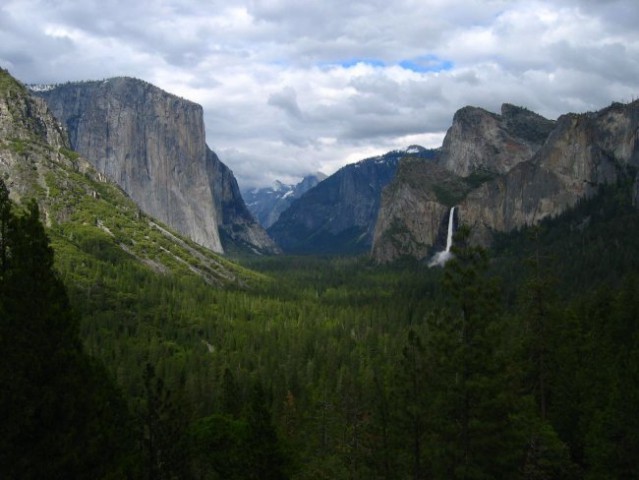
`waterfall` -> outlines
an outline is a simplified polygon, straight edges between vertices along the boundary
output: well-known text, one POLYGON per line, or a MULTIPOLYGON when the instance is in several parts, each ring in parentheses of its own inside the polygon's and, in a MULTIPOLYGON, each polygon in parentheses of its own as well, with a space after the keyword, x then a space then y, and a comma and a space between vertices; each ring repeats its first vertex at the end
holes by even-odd
POLYGON ((449 214, 447 234, 447 238, 445 250, 436 253, 428 264, 429 267, 438 266, 442 266, 452 257, 452 253, 450 251, 453 242, 454 224, 454 217, 455 207, 453 206, 450 210, 449 214))
POLYGON ((454 215, 455 207, 453 206, 450 211, 449 216, 448 228, 447 237, 447 241, 445 251, 449 253, 452 245, 453 234, 454 224, 454 215))

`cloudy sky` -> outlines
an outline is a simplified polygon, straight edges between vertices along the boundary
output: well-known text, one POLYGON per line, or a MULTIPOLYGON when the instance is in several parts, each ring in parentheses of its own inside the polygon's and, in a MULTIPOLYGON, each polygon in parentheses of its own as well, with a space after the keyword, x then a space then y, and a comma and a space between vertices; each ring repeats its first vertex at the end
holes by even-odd
POLYGON ((414 144, 439 147, 456 110, 468 104, 498 111, 503 102, 519 104, 552 118, 569 111, 580 112, 599 109, 615 101, 630 101, 639 95, 639 1, 628 0, 224 0, 0 0, 0 65, 25 83, 52 83, 126 75, 137 77, 203 105, 208 144, 235 173, 241 187, 262 186, 276 179, 292 182, 309 171, 332 173, 346 163, 414 144))

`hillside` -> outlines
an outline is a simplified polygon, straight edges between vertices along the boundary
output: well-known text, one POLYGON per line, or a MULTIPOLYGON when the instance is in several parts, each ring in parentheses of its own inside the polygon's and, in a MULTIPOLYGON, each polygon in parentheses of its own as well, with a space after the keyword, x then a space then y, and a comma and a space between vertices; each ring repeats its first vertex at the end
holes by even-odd
POLYGON ((393 179, 400 159, 407 156, 428 159, 434 158, 436 152, 415 145, 405 150, 394 151, 345 166, 310 190, 302 197, 293 203, 267 231, 285 253, 318 254, 360 254, 369 250, 372 242, 375 223, 379 209, 382 189, 393 179))
POLYGON ((505 106, 501 116, 468 106, 457 113, 444 141, 437 172, 429 162, 401 162, 395 180, 384 192, 376 227, 372 253, 378 262, 390 262, 406 254, 422 260, 428 255, 440 233, 441 226, 449 208, 455 205, 461 223, 471 226, 474 241, 486 246, 490 244, 495 233, 506 232, 558 215, 582 199, 592 196, 600 185, 611 184, 632 173, 639 165, 639 145, 636 141, 636 131, 639 124, 639 101, 627 104, 615 103, 597 112, 563 115, 554 123, 523 109, 505 106), (415 182, 416 178, 443 178, 447 180, 415 182), (405 208, 407 202, 411 204, 411 209, 405 208))
POLYGON ((97 261, 117 263, 114 259, 156 274, 196 275, 212 285, 242 284, 248 278, 240 268, 192 242, 181 238, 161 223, 141 212, 135 203, 115 185, 98 172, 80 155, 70 148, 63 128, 49 113, 43 101, 31 96, 24 86, 2 71, 1 75, 0 110, 0 171, 15 201, 19 202, 32 198, 38 201, 53 240, 60 262, 72 262, 75 266, 68 271, 78 276, 85 263, 79 259, 82 255, 97 261))
POLYGON ((137 79, 122 77, 105 80, 70 83, 44 88, 34 88, 34 94, 44 99, 53 113, 69 132, 70 146, 85 157, 96 170, 117 184, 134 200, 141 210, 197 243, 219 253, 226 249, 265 253, 276 253, 277 249, 264 230, 255 221, 245 206, 234 175, 206 145, 202 107, 137 79))
POLYGON ((278 220, 282 212, 289 208, 293 201, 299 198, 305 193, 327 177, 321 173, 311 175, 307 175, 298 184, 285 184, 276 180, 272 187, 254 188, 246 190, 242 193, 249 209, 256 219, 264 228, 268 228, 278 220))

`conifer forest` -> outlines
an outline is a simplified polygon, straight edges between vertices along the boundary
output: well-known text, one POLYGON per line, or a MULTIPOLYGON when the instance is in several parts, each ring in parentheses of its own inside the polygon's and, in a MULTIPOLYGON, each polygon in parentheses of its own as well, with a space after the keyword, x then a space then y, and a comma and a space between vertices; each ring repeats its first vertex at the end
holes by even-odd
POLYGON ((13 412, 0 423, 0 470, 2 478, 282 479, 630 479, 639 476, 639 245, 639 218, 630 200, 632 185, 620 181, 554 219, 498 237, 489 250, 471 244, 465 226, 456 229, 449 262, 433 269, 409 259, 384 267, 365 256, 239 256, 233 260, 252 273, 244 284, 219 288, 188 272, 162 275, 134 260, 109 238, 75 234, 73 244, 60 226, 44 228, 35 202, 21 207, 11 202, 4 182, 0 189, 0 274, 1 412, 13 412))

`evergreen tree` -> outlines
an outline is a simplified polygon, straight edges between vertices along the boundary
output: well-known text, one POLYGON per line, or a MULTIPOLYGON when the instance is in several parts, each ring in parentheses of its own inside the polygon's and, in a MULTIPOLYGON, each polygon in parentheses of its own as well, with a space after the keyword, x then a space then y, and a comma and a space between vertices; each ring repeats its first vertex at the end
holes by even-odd
POLYGON ((639 400, 639 297, 639 283, 636 276, 630 276, 624 283, 619 293, 605 292, 591 304, 584 313, 588 334, 585 347, 586 359, 582 380, 583 396, 580 411, 580 421, 584 445, 584 464, 588 479, 602 478, 627 479, 636 478, 639 474, 639 423, 636 412, 639 400))
POLYGON ((426 477, 423 457, 426 415, 428 415, 425 396, 432 393, 432 385, 428 384, 429 379, 425 370, 425 354, 421 339, 414 329, 410 329, 408 335, 407 341, 400 360, 399 386, 401 413, 399 420, 405 433, 406 443, 410 445, 409 455, 413 480, 419 480, 426 477))
POLYGON ((231 416, 233 418, 239 418, 241 414, 243 404, 238 385, 231 370, 227 367, 226 367, 223 374, 221 394, 221 409, 223 414, 231 416))
POLYGON ((4 182, 0 178, 0 279, 4 276, 5 272, 8 267, 8 252, 9 228, 12 216, 11 213, 11 202, 9 198, 9 191, 4 182))
POLYGON ((436 388, 431 400, 432 432, 432 444, 436 446, 432 459, 435 478, 468 479, 499 478, 513 478, 517 475, 522 455, 521 441, 512 422, 515 406, 515 392, 511 383, 502 340, 503 333, 497 288, 494 281, 487 276, 487 256, 484 249, 469 243, 469 229, 462 226, 455 236, 453 252, 454 256, 445 266, 445 284, 452 300, 448 309, 439 316, 434 316, 429 323, 429 342, 426 348, 432 358, 429 363, 433 364, 430 383, 436 388))
POLYGON ((257 381, 252 392, 250 409, 248 413, 248 437, 247 448, 249 467, 247 479, 254 480, 284 480, 288 478, 286 471, 286 461, 272 419, 270 411, 270 400, 261 383, 257 381))
MULTIPOLYGON (((557 382, 556 375, 563 362, 558 356, 557 342, 561 341, 566 317, 558 308, 553 279, 544 268, 539 239, 541 228, 535 227, 530 231, 534 244, 534 250, 527 262, 531 270, 530 276, 522 287, 519 309, 523 322, 521 330, 523 339, 522 367, 524 394, 522 401, 524 408, 526 396, 530 395, 534 407, 520 414, 528 434, 526 458, 522 473, 525 479, 568 479, 576 476, 576 467, 571 461, 569 448, 559 437, 552 424, 550 416, 553 396, 553 387, 557 382)), ((574 337, 574 330, 569 335, 574 337)))
POLYGON ((191 436, 194 454, 194 470, 197 478, 221 480, 244 480, 249 478, 247 457, 250 453, 247 449, 248 426, 245 420, 232 418, 226 415, 216 414, 197 420, 191 428, 191 436))
POLYGON ((147 364, 144 371, 143 378, 145 394, 144 408, 142 414, 142 419, 144 431, 144 447, 147 470, 147 479, 152 480, 173 480, 190 478, 190 455, 186 433, 186 424, 184 420, 172 398, 171 392, 165 388, 163 380, 156 376, 154 366, 147 364))
POLYGON ((14 214, 5 185, 0 182, 0 349, 3 359, 0 365, 0 448, 0 475, 4 478, 102 478, 130 471, 133 451, 130 432, 130 420, 121 396, 98 365, 83 353, 78 336, 78 323, 70 308, 65 289, 53 268, 53 253, 40 220, 36 202, 29 203, 26 212, 21 215, 14 214))

